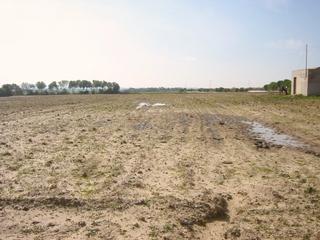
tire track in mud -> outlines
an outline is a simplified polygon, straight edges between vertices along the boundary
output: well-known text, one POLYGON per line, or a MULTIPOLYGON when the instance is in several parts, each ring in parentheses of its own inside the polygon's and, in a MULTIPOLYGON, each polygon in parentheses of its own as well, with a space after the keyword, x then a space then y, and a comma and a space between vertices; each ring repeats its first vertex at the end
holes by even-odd
MULTIPOLYGON (((225 176, 229 175, 229 167, 225 168, 223 162, 230 162, 230 160, 225 158, 229 155, 225 145, 229 145, 229 140, 230 130, 234 134, 234 129, 229 129, 231 120, 218 113, 212 113, 209 108, 202 109, 197 102, 191 105, 189 114, 193 115, 194 123, 189 127, 194 129, 189 131, 194 137, 197 136, 197 141, 190 141, 188 148, 194 149, 194 156, 182 162, 185 170, 187 172, 192 176, 192 184, 187 184, 188 188, 189 194, 193 194, 198 191, 206 191, 206 190, 224 194, 227 199, 231 199, 233 194, 231 195, 230 187, 225 187, 224 185, 228 177, 225 176)), ((221 239, 226 230, 223 222, 208 223, 204 228, 198 228, 194 238, 205 239, 214 237, 216 239, 221 239)))
MULTIPOLYGON (((128 220, 125 214, 129 211, 134 210, 136 218, 140 215, 145 216, 148 220, 148 226, 159 226, 153 230, 162 233, 159 223, 165 226, 169 223, 172 225, 172 229, 166 235, 171 238, 175 238, 180 235, 187 239, 194 239, 194 229, 200 226, 204 226, 209 223, 216 220, 224 220, 228 218, 227 202, 223 196, 213 194, 209 192, 205 192, 195 197, 187 199, 182 199, 172 196, 158 196, 150 199, 136 200, 115 199, 111 198, 107 199, 96 199, 86 200, 59 198, 45 198, 29 199, 25 198, 15 199, 0 199, 0 207, 5 207, 6 213, 15 215, 23 213, 25 220, 20 223, 15 225, 15 229, 23 233, 26 228, 25 221, 33 220, 32 225, 27 225, 28 230, 27 239, 32 238, 32 234, 39 234, 38 229, 33 226, 40 224, 41 216, 52 215, 59 216, 62 221, 71 221, 71 219, 64 220, 63 217, 69 216, 74 220, 78 219, 78 227, 86 227, 88 221, 93 221, 92 226, 99 231, 109 232, 110 228, 120 232, 124 229, 123 223, 124 219, 128 220), (112 217, 112 221, 108 220, 108 224, 101 228, 101 221, 98 216, 102 214, 112 217), (36 216, 31 215, 33 212, 37 212, 36 216), (78 217, 72 216, 77 212, 78 217), (79 221, 84 218, 87 222, 79 221), (63 211, 66 215, 61 212, 61 208, 63 211), (97 218, 93 216, 98 214, 97 218)), ((50 225, 42 226, 44 231, 50 232, 50 228, 62 223, 56 223, 50 225)), ((7 235, 11 230, 13 226, 8 225, 9 228, 4 231, 7 235)), ((72 229, 73 234, 77 235, 77 229, 72 229)), ((146 232, 142 232, 141 235, 146 239, 146 232)), ((58 231, 59 235, 67 235, 65 233, 58 231)), ((85 228, 90 232, 90 228, 85 228)), ((1 225, 0 229, 4 230, 1 225)))
MULTIPOLYGON (((224 108, 214 109, 218 111, 213 114, 210 108, 200 108, 198 104, 193 104, 191 108, 192 110, 197 116, 198 121, 200 138, 202 145, 198 146, 198 150, 203 153, 202 159, 197 159, 197 162, 190 162, 197 169, 203 169, 199 175, 199 170, 195 179, 199 179, 196 183, 197 186, 201 186, 201 188, 216 192, 224 193, 227 199, 232 199, 235 191, 230 191, 232 185, 227 184, 230 166, 224 165, 223 161, 229 164, 230 160, 228 157, 233 158, 232 153, 235 146, 234 143, 231 143, 229 138, 239 134, 233 125, 236 121, 229 117, 220 114, 221 112, 225 113, 226 112, 231 113, 224 108)), ((206 239, 214 237, 216 239, 222 239, 226 230, 224 222, 213 222, 215 223, 210 223, 204 228, 199 228, 195 236, 202 239, 206 239)), ((230 212, 233 214, 234 210, 230 212)), ((231 201, 237 200, 236 198, 231 201)))
MULTIPOLYGON (((176 185, 179 181, 179 180, 175 174, 175 155, 170 154, 174 148, 174 153, 179 153, 179 147, 177 151, 177 145, 183 141, 183 134, 175 135, 179 127, 178 123, 174 120, 175 116, 165 111, 158 112, 148 111, 139 119, 140 122, 147 119, 152 128, 147 131, 140 131, 144 138, 143 143, 146 150, 144 159, 138 167, 143 171, 140 175, 147 188, 152 194, 169 194, 175 191, 176 185), (178 138, 174 137, 178 135, 178 138)), ((187 129, 183 130, 187 132, 187 129)))
MULTIPOLYGON (((226 113, 230 114, 230 112, 224 107, 215 108, 214 113, 209 106, 208 108, 203 108, 200 112, 203 135, 206 136, 206 162, 205 164, 206 174, 202 176, 202 181, 206 183, 206 187, 212 191, 225 194, 226 198, 230 200, 229 209, 231 219, 234 216, 236 207, 234 202, 241 201, 237 196, 235 189, 241 189, 238 182, 233 180, 234 176, 232 176, 237 170, 242 163, 241 159, 237 160, 236 154, 244 147, 248 148, 249 141, 240 143, 239 139, 243 139, 242 130, 239 130, 239 120, 237 116, 223 115, 226 113)), ((213 223, 209 223, 205 228, 199 229, 196 235, 199 239, 222 239, 227 230, 225 222, 215 222, 213 223)))
MULTIPOLYGON (((209 147, 213 147, 217 150, 217 141, 212 138, 213 133, 207 130, 200 130, 205 127, 212 130, 212 119, 206 118, 201 114, 196 114, 184 112, 177 112, 173 114, 165 111, 158 112, 154 111, 145 111, 138 117, 136 117, 134 126, 150 126, 149 130, 143 129, 138 131, 152 138, 145 144, 144 149, 149 148, 145 153, 145 160, 138 163, 138 169, 133 170, 132 173, 137 172, 140 168, 142 173, 138 174, 139 179, 143 179, 143 182, 149 185, 150 192, 176 192, 176 194, 186 194, 185 191, 189 191, 193 194, 203 188, 203 184, 200 179, 204 179, 203 173, 206 173, 205 153, 209 147), (154 145, 147 147, 150 142, 156 143, 154 145), (203 140, 198 144, 199 139, 203 140), (175 153, 175 155, 169 154, 166 153, 175 153), (192 188, 196 188, 193 192, 192 188)), ((149 138, 145 136, 143 142, 149 138)))
MULTIPOLYGON (((232 116, 228 115, 214 114, 212 114, 210 110, 208 112, 224 122, 221 128, 224 128, 225 142, 224 147, 220 150, 224 160, 226 158, 234 159, 229 164, 229 160, 219 162, 221 166, 209 164, 207 168, 214 172, 216 169, 220 169, 220 173, 224 179, 222 183, 223 186, 216 188, 216 192, 224 192, 229 191, 229 193, 232 198, 230 201, 229 208, 231 220, 234 224, 230 226, 220 222, 210 223, 203 229, 199 230, 197 236, 201 239, 219 239, 224 236, 227 239, 233 239, 234 236, 241 232, 243 237, 238 239, 260 239, 260 234, 253 230, 249 229, 244 229, 238 225, 240 225, 238 221, 244 217, 238 213, 258 199, 268 205, 269 204, 264 196, 257 197, 257 195, 247 193, 252 193, 253 187, 262 188, 258 183, 251 186, 247 183, 242 186, 239 174, 240 172, 242 174, 253 168, 251 164, 256 164, 260 161, 265 161, 265 159, 260 157, 261 152, 271 152, 278 149, 266 150, 258 149, 254 146, 252 138, 248 135, 247 130, 240 122, 244 119, 236 115, 232 116), (237 181, 230 173, 235 174, 240 181, 237 181), (241 155, 235 155, 241 151, 241 155), (228 173, 229 169, 233 172, 228 173), (222 164, 226 161, 226 165, 222 164)), ((246 179, 252 177, 252 175, 247 173, 246 179)), ((219 156, 216 156, 215 159, 219 161, 219 156)), ((210 175, 205 178, 210 180, 210 175)), ((261 192, 265 192, 265 190, 261 190, 261 192)), ((276 193, 275 196, 279 196, 276 193)))
POLYGON ((114 144, 113 149, 121 149, 120 154, 123 155, 119 159, 123 168, 118 177, 114 180, 109 192, 116 195, 123 197, 130 195, 133 191, 135 195, 140 195, 139 192, 144 186, 143 182, 139 178, 139 176, 143 162, 145 161, 145 155, 147 150, 148 152, 149 146, 144 146, 144 136, 139 133, 140 131, 149 128, 148 119, 144 118, 142 123, 138 120, 141 119, 141 114, 134 111, 129 111, 124 114, 122 121, 118 123, 117 134, 114 135, 113 140, 114 144))
MULTIPOLYGON (((203 158, 201 146, 194 146, 194 143, 199 139, 202 134, 199 130, 199 117, 192 114, 179 112, 175 114, 164 111, 159 112, 153 111, 145 111, 141 114, 135 114, 134 120, 132 124, 138 135, 143 138, 142 143, 145 143, 143 149, 146 155, 145 158, 132 168, 129 175, 135 179, 141 179, 143 182, 143 191, 139 192, 145 196, 154 196, 156 200, 162 195, 168 196, 171 195, 186 199, 196 195, 204 191, 204 188, 199 188, 200 185, 196 183, 194 176, 197 174, 194 171, 199 169, 199 158, 203 158)), ((132 194, 137 193, 137 189, 129 187, 128 191, 132 194)), ((171 219, 166 214, 163 219, 171 219)), ((189 221, 183 221, 186 225, 189 221)))
POLYGON ((174 190, 178 180, 175 175, 171 174, 174 166, 172 159, 173 155, 165 155, 171 152, 171 147, 176 145, 176 143, 181 141, 181 139, 176 139, 172 137, 177 128, 177 123, 173 121, 175 116, 164 111, 160 113, 156 111, 141 111, 130 112, 130 123, 123 127, 123 132, 127 137, 131 135, 135 136, 135 141, 127 141, 126 144, 130 150, 130 159, 127 159, 125 163, 126 173, 122 176, 120 181, 112 187, 113 191, 119 192, 119 194, 135 194, 149 196, 166 192, 168 194, 174 190), (136 143, 138 138, 140 143, 136 143))

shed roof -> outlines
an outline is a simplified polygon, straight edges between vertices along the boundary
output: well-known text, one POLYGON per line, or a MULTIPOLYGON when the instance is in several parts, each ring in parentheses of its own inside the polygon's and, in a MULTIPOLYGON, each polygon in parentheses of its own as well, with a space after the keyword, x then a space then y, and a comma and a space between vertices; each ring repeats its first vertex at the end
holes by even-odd
MULTIPOLYGON (((306 70, 320 70, 320 67, 316 67, 314 68, 309 68, 306 70)), ((305 69, 295 69, 297 70, 293 70, 296 71, 305 71, 305 69)))

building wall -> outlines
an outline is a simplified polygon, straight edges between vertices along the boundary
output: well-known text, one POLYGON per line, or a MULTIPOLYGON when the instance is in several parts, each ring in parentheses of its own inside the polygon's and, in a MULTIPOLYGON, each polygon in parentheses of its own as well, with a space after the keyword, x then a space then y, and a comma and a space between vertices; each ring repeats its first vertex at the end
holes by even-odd
POLYGON ((318 69, 313 69, 309 71, 309 75, 308 90, 308 95, 320 95, 320 68, 316 68, 318 69))
POLYGON ((299 70, 293 71, 292 82, 291 94, 293 95, 294 93, 294 79, 296 79, 296 90, 295 94, 309 95, 308 94, 308 82, 306 78, 305 77, 305 70, 303 69, 301 70, 299 70))

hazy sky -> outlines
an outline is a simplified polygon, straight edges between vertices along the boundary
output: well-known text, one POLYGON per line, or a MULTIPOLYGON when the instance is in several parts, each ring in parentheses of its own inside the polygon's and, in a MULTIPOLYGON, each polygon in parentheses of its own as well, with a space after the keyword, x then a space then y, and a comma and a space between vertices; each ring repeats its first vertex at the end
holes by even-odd
POLYGON ((320 66, 320 1, 316 0, 165 0, 0 0, 0 84, 9 83, 34 82, 42 80, 48 83, 54 80, 74 80, 78 79, 116 81, 123 87, 161 86, 170 87, 204 87, 261 86, 268 82, 285 78, 290 78, 292 69, 304 67, 304 46, 307 41, 310 46, 310 66, 320 66))

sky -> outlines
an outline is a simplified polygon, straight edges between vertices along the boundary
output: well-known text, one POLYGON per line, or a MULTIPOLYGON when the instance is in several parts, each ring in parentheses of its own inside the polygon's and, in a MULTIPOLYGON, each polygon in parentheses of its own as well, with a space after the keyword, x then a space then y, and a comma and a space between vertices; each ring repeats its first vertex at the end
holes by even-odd
POLYGON ((305 67, 305 43, 309 44, 309 67, 320 66, 320 33, 319 29, 320 17, 320 1, 316 0, 136 0, 0 0, 0 84, 44 81, 48 83, 63 80, 94 80, 117 81, 122 88, 135 87, 258 87, 270 82, 290 78, 292 70, 305 67))

